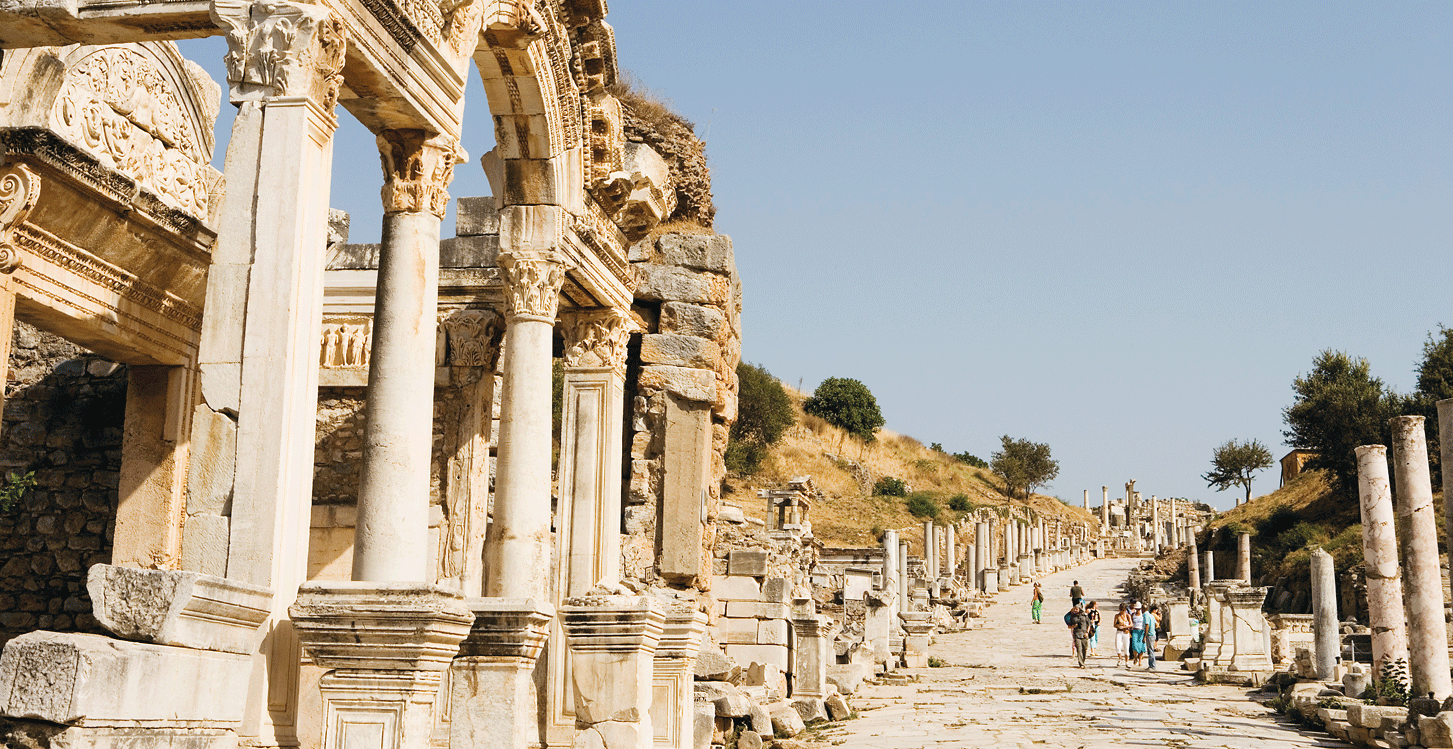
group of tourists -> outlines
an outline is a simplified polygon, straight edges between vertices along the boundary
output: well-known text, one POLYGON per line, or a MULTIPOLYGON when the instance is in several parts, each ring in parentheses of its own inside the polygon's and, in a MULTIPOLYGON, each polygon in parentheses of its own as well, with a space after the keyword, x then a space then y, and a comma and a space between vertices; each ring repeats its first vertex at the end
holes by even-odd
MULTIPOLYGON (((1147 668, 1154 669, 1156 644, 1162 630, 1162 614, 1158 604, 1146 608, 1138 601, 1121 603, 1114 618, 1116 666, 1121 667, 1140 666, 1148 662, 1147 668)), ((1064 615, 1064 621, 1070 632, 1072 645, 1071 654, 1080 668, 1086 667, 1086 657, 1097 657, 1101 619, 1098 602, 1085 599, 1083 588, 1076 579, 1070 588, 1071 610, 1064 615)), ((1031 614, 1034 624, 1041 624, 1044 597, 1040 582, 1035 582, 1031 599, 1031 614)))

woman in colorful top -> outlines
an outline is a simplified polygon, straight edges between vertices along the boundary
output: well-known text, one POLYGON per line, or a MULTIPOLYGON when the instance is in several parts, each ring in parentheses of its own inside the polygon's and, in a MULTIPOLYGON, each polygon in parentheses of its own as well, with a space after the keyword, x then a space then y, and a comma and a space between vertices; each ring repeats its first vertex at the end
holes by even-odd
POLYGON ((1086 613, 1090 620, 1091 624, 1091 633, 1088 646, 1089 654, 1092 658, 1097 655, 1096 650, 1098 646, 1098 633, 1101 622, 1101 615, 1096 601, 1091 601, 1087 604, 1086 613))
POLYGON ((1112 622, 1116 631, 1116 637, 1115 648, 1117 660, 1117 666, 1123 666, 1128 665, 1131 639, 1131 616, 1128 603, 1121 603, 1118 611, 1112 622))
POLYGON ((1143 610, 1141 605, 1138 601, 1133 604, 1131 611, 1130 649, 1131 663, 1136 666, 1140 665, 1147 651, 1146 634, 1146 619, 1143 615, 1143 610))
POLYGON ((1039 581, 1035 582, 1032 595, 1031 604, 1031 610, 1033 623, 1037 624, 1041 624, 1042 607, 1044 599, 1039 581))

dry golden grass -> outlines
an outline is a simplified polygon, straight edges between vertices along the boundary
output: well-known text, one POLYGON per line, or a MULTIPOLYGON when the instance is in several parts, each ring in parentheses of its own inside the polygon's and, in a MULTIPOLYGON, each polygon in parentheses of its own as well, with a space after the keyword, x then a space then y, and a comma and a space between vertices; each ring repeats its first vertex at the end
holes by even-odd
POLYGON ((1252 500, 1219 515, 1209 523, 1210 527, 1217 527, 1235 522, 1254 528, 1279 508, 1285 506, 1306 516, 1309 521, 1323 520, 1355 522, 1356 518, 1345 518, 1348 503, 1354 516, 1359 512, 1354 498, 1350 503, 1345 500, 1335 498, 1325 470, 1304 471, 1286 486, 1252 500))
MULTIPOLYGON (((768 462, 755 476, 728 478, 724 500, 740 505, 749 515, 766 520, 766 502, 756 496, 759 489, 779 488, 795 477, 810 476, 823 496, 810 510, 814 535, 828 546, 865 547, 876 545, 875 530, 894 529, 910 531, 904 535, 914 553, 921 553, 921 534, 909 530, 921 527, 921 520, 908 512, 904 498, 872 496, 873 485, 880 477, 891 476, 907 482, 912 492, 930 492, 951 520, 960 515, 947 509, 949 497, 962 493, 974 507, 1007 507, 1012 503, 1003 493, 1003 483, 989 471, 961 463, 948 454, 932 451, 915 438, 882 429, 873 443, 864 443, 819 418, 804 414, 800 407, 806 395, 788 387, 798 421, 772 449, 768 462), (861 485, 847 461, 857 462, 867 472, 861 485)), ((1048 496, 1034 494, 1027 506, 1044 517, 1083 521, 1092 520, 1092 514, 1048 496)), ((1013 506, 1025 507, 1024 499, 1014 499, 1013 506)))

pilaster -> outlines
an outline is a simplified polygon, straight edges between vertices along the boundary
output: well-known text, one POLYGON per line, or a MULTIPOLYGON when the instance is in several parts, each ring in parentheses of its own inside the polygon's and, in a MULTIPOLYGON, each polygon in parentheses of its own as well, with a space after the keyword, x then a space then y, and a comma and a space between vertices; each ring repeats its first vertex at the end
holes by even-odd
POLYGON ((650 711, 654 688, 654 655, 663 631, 664 615, 658 604, 644 597, 590 595, 568 599, 559 612, 571 651, 577 734, 573 746, 609 749, 649 749, 654 742, 650 711))
POLYGON ((525 599, 472 598, 465 603, 476 617, 451 670, 450 746, 484 749, 520 749, 540 743, 537 702, 533 673, 554 619, 554 608, 547 603, 525 599))
POLYGON ((665 613, 662 634, 653 658, 653 694, 650 711, 654 747, 658 749, 691 749, 694 745, 694 665, 707 624, 707 617, 705 613, 683 606, 665 613))

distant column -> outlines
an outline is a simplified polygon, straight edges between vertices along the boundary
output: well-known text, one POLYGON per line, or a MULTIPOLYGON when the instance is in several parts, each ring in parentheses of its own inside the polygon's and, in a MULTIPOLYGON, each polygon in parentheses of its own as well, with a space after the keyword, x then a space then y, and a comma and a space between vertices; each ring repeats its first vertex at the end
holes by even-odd
POLYGON ((925 577, 930 580, 936 578, 935 549, 935 530, 933 521, 925 521, 922 528, 923 546, 923 560, 925 568, 925 577))
POLYGON ((1158 555, 1161 549, 1161 543, 1162 531, 1160 525, 1160 520, 1158 499, 1156 495, 1152 495, 1151 502, 1151 521, 1152 529, 1151 536, 1152 550, 1158 555))
POLYGON ((1193 537, 1189 544, 1189 550, 1187 558, 1188 572, 1188 585, 1194 601, 1195 592, 1201 587, 1200 571, 1197 547, 1193 537))
MULTIPOLYGON (((891 596, 890 615, 895 616, 901 604, 899 577, 899 566, 898 557, 899 545, 898 532, 894 530, 885 530, 883 538, 884 561, 883 568, 883 589, 886 597, 891 596)), ((890 628, 892 622, 896 622, 896 618, 890 618, 890 628)))
POLYGON ((944 527, 945 541, 945 558, 944 573, 951 578, 955 577, 957 565, 956 528, 956 524, 949 524, 944 527))
POLYGON ((1088 488, 1083 491, 1083 500, 1082 505, 1084 510, 1088 511, 1089 509, 1088 488))
POLYGON ((975 539, 976 555, 973 572, 974 572, 973 585, 980 590, 986 590, 983 578, 985 569, 989 566, 989 528, 987 522, 976 522, 975 527, 975 539))
POLYGON ((1396 506, 1406 538, 1407 608, 1409 627, 1409 660, 1413 695, 1429 695, 1441 702, 1453 693, 1453 681, 1450 676, 1441 574, 1436 531, 1437 521, 1432 498, 1424 428, 1424 416, 1403 416, 1392 419, 1395 476, 1398 495, 1396 506))
POLYGON ((1318 679, 1326 681, 1334 678, 1341 651, 1339 626, 1337 618, 1337 604, 1335 571, 1333 557, 1320 547, 1312 551, 1310 560, 1312 593, 1315 664, 1318 679))
POLYGON ((1249 533, 1243 533, 1239 535, 1238 544, 1237 578, 1249 586, 1251 583, 1251 542, 1249 533))
POLYGON ((1203 576, 1203 584, 1207 585, 1216 580, 1214 564, 1214 551, 1208 548, 1204 553, 1203 576))
POLYGON ((1108 486, 1102 486, 1101 526, 1101 533, 1108 531, 1110 524, 1110 520, 1108 498, 1108 486))
POLYGON ((1385 447, 1380 445, 1356 447, 1360 509, 1373 659, 1373 673, 1379 673, 1384 661, 1408 658, 1408 646, 1391 489, 1385 447))
POLYGON ((897 561, 898 568, 899 608, 902 612, 911 611, 911 602, 909 598, 909 587, 907 561, 909 547, 907 541, 899 541, 897 561))

